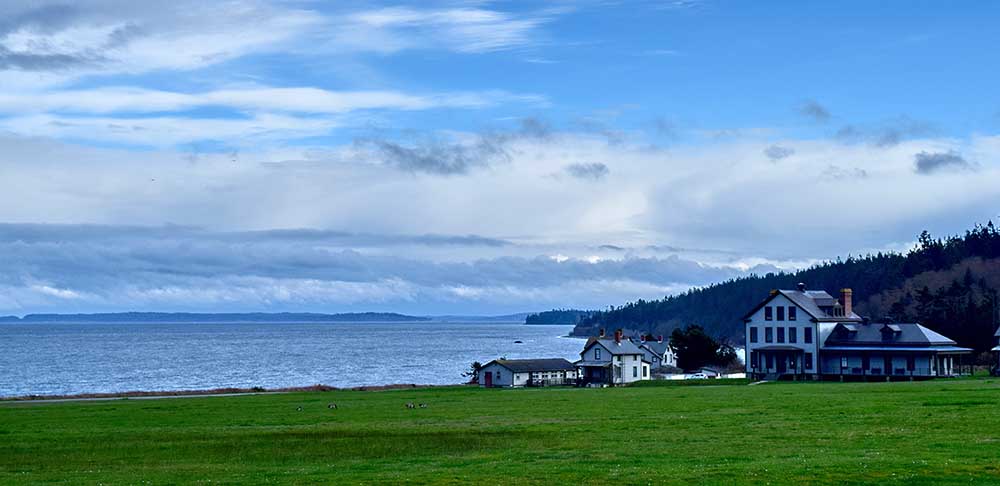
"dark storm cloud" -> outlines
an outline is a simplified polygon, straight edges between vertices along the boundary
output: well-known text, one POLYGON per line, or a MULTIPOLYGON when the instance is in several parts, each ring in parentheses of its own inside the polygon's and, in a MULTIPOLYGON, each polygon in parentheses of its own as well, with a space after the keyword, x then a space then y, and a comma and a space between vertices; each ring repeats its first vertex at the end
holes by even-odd
POLYGON ((480 137, 476 143, 470 145, 445 143, 436 141, 410 146, 386 140, 363 140, 360 144, 373 147, 376 156, 387 165, 406 172, 435 174, 436 175, 458 175, 468 173, 471 169, 491 166, 499 162, 510 161, 510 156, 503 144, 499 141, 488 137, 480 137))
POLYGON ((473 141, 468 143, 446 142, 430 138, 424 138, 411 143, 407 143, 375 137, 356 139, 355 145, 365 150, 364 157, 374 157, 389 166, 407 172, 440 175, 464 175, 477 168, 486 168, 509 162, 511 158, 510 145, 514 141, 527 139, 538 140, 548 140, 555 136, 548 122, 535 118, 526 118, 519 121, 518 128, 507 131, 486 131, 475 136, 473 141))
POLYGON ((55 71, 98 64, 101 60, 96 56, 61 54, 39 54, 15 52, 0 46, 0 70, 43 71, 55 71))
POLYGON ((958 153, 954 151, 931 153, 924 151, 914 155, 915 162, 913 167, 918 174, 929 174, 945 170, 969 170, 974 168, 974 165, 969 162, 958 153))
MULTIPOLYGON (((505 257, 467 262, 430 262, 401 257, 368 255, 345 247, 331 249, 327 243, 359 239, 355 234, 298 230, 222 233, 181 226, 153 227, 0 224, 0 250, 5 256, 0 265, 0 280, 9 283, 29 277, 87 291, 100 292, 105 285, 155 285, 192 278, 213 278, 227 276, 245 276, 346 281, 377 281, 389 278, 400 278, 419 285, 520 286, 556 285, 575 279, 626 279, 661 284, 680 282, 707 282, 731 276, 732 270, 704 266, 678 257, 608 260, 595 263, 579 260, 557 261, 547 257, 505 257)), ((388 237, 390 244, 413 243, 435 245, 507 245, 505 241, 471 236, 431 236, 407 237, 402 241, 388 237)), ((361 243, 371 244, 376 236, 362 236, 361 243)))
POLYGON ((31 243, 49 242, 122 241, 165 238, 228 242, 297 242, 345 247, 414 245, 439 246, 502 247, 512 245, 509 241, 475 235, 441 235, 435 234, 413 235, 386 235, 315 229, 282 229, 255 231, 225 232, 212 232, 199 227, 174 225, 153 226, 101 225, 76 224, 72 225, 46 224, 0 224, 0 243, 17 241, 31 243))
POLYGON ((817 123, 826 123, 831 117, 831 113, 823 106, 814 100, 809 100, 800 105, 799 113, 817 123))
POLYGON ((576 178, 594 180, 599 180, 609 175, 610 171, 606 165, 602 163, 576 163, 566 166, 565 169, 566 173, 576 178))
POLYGON ((764 149, 763 153, 772 161, 777 161, 788 157, 794 154, 795 150, 791 148, 777 145, 772 145, 764 149))
POLYGON ((906 117, 901 117, 877 126, 845 125, 836 132, 835 137, 843 143, 865 143, 880 148, 893 147, 906 140, 931 135, 935 132, 934 128, 928 123, 906 117))
MULTIPOLYGON (((41 44, 31 46, 35 50, 14 51, 0 45, 0 70, 43 71, 58 71, 86 67, 97 66, 108 61, 100 50, 88 49, 66 52, 54 53, 47 49, 47 41, 34 41, 41 44)), ((51 5, 34 8, 0 21, 0 35, 21 31, 28 31, 34 34, 45 36, 52 35, 92 20, 89 16, 100 14, 100 9, 86 11, 67 2, 61 5, 51 5)), ((134 23, 130 22, 116 28, 109 33, 104 47, 110 49, 120 47, 143 35, 144 30, 134 23)))

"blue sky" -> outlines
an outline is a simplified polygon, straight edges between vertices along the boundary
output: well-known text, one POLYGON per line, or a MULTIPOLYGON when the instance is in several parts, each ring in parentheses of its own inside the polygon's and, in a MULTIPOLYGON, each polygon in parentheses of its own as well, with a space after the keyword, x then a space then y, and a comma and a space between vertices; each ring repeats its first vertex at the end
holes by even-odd
POLYGON ((242 0, 219 4, 182 1, 139 4, 110 0, 66 4, 16 0, 0 5, 0 248, 10 257, 0 264, 0 313, 109 310, 391 310, 415 313, 501 313, 557 307, 600 307, 638 298, 652 298, 752 271, 795 268, 849 253, 907 249, 921 229, 947 235, 1000 215, 998 57, 1000 6, 986 2, 804 2, 634 1, 342 3, 242 0))

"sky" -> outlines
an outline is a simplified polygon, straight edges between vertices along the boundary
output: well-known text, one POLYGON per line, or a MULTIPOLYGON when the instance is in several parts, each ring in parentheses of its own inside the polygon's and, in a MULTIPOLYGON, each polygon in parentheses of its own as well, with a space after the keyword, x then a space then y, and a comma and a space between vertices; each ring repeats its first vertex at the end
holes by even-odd
POLYGON ((824 260, 877 251, 907 251, 922 229, 944 237, 1000 215, 1000 29, 1000 4, 994 2, 866 1, 502 1, 340 2, 255 0, 142 2, 111 0, 64 2, 8 0, 0 4, 0 314, 118 311, 390 311, 417 314, 501 314, 557 308, 602 308, 640 298, 651 299, 750 273, 802 268, 824 260))

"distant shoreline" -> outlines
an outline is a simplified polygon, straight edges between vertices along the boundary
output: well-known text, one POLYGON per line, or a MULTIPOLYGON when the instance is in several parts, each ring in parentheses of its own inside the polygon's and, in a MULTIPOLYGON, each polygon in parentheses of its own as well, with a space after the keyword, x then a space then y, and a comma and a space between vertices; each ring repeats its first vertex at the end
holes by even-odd
POLYGON ((319 323, 496 323, 525 324, 523 315, 479 316, 457 316, 451 315, 429 316, 418 316, 387 312, 335 313, 334 314, 295 312, 269 313, 260 312, 242 313, 198 313, 176 312, 118 312, 114 313, 89 313, 67 314, 48 313, 42 314, 28 314, 21 317, 11 315, 7 316, 0 316, 0 325, 7 324, 50 323, 56 324, 87 323, 109 324, 116 323, 149 323, 176 324, 195 323, 199 324, 216 323, 285 323, 296 324, 319 323))
POLYGON ((130 398, 147 399, 210 396, 231 396, 309 392, 350 391, 379 391, 434 388, 461 386, 473 386, 466 383, 457 383, 440 385, 420 384, 404 384, 370 385, 340 388, 321 384, 301 387, 285 387, 273 388, 253 387, 249 388, 229 387, 199 390, 179 390, 135 391, 100 393, 88 393, 41 395, 28 395, 0 397, 0 403, 81 401, 126 399, 130 398))
POLYGON ((29 314, 22 317, 12 316, 0 316, 0 323, 120 323, 130 323, 147 322, 166 323, 263 322, 296 322, 300 323, 315 322, 428 322, 433 320, 429 317, 415 316, 386 312, 340 313, 333 314, 315 313, 198 313, 176 312, 120 312, 116 313, 88 313, 66 314, 49 313, 43 314, 29 314))

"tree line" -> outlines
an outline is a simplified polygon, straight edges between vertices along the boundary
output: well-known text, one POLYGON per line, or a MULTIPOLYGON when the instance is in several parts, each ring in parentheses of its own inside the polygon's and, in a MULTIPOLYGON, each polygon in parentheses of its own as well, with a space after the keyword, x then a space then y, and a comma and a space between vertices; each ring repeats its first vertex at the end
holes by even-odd
POLYGON ((792 289, 801 281, 814 290, 825 290, 835 297, 841 288, 853 288, 858 312, 876 320, 894 320, 898 322, 919 322, 958 341, 960 345, 983 351, 992 346, 998 321, 998 293, 1000 283, 1000 233, 991 221, 955 236, 935 238, 925 230, 918 238, 916 245, 908 253, 882 252, 828 261, 800 271, 748 275, 654 300, 639 300, 593 313, 579 322, 574 334, 593 334, 599 328, 622 328, 655 334, 670 334, 672 330, 696 323, 707 333, 729 342, 743 343, 742 314, 767 297, 770 290, 779 288, 792 289))

